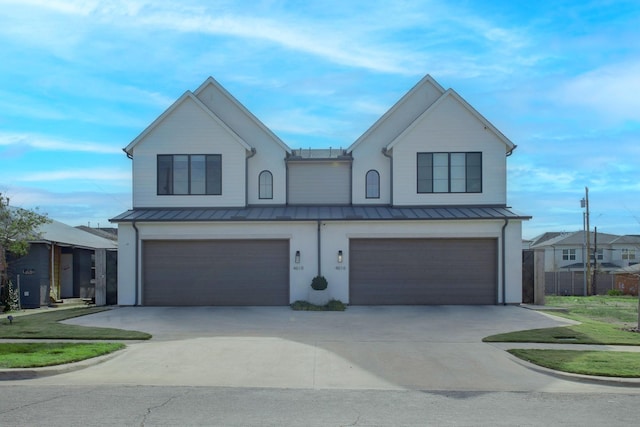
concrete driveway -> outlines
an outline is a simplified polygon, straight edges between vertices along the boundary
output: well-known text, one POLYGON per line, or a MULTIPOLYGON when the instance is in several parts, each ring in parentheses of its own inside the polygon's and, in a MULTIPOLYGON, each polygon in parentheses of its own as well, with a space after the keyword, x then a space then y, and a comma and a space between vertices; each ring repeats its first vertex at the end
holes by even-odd
POLYGON ((573 391, 577 384, 528 369, 499 347, 481 342, 482 337, 500 332, 563 325, 564 321, 523 308, 510 306, 418 306, 412 307, 350 307, 344 312, 298 312, 285 307, 125 307, 70 320, 73 324, 141 330, 153 334, 152 341, 131 344, 117 356, 85 369, 35 380, 55 384, 119 384, 338 389, 391 389, 507 391, 573 391))

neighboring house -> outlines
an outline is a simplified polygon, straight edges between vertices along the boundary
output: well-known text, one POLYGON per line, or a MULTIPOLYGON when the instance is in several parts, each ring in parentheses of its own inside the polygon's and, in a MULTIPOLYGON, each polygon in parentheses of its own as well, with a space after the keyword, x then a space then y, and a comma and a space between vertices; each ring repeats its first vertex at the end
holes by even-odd
POLYGON ((23 257, 10 259, 9 273, 15 286, 19 284, 21 304, 22 308, 31 308, 48 305, 53 300, 57 301, 69 298, 80 298, 95 299, 100 305, 117 303, 117 242, 56 221, 41 225, 38 231, 40 238, 30 242, 29 253, 23 257))
MULTIPOLYGON (((532 240, 530 249, 545 249, 545 271, 549 272, 566 271, 583 271, 586 258, 586 240, 584 231, 578 231, 567 233, 546 233, 532 240)), ((638 263, 640 259, 640 236, 628 235, 621 236, 611 234, 590 232, 590 248, 592 252, 591 263, 600 272, 609 272, 638 263)))
POLYGON ((640 288, 640 264, 636 264, 611 271, 614 276, 615 288, 619 290, 626 295, 633 295, 637 296, 640 288))
POLYGON ((347 149, 291 149, 212 78, 208 78, 195 92, 187 91, 123 150, 133 161, 133 208, 110 220, 119 226, 118 303, 122 305, 284 305, 307 298, 313 276, 326 276, 331 297, 351 304, 489 304, 521 302, 521 222, 529 218, 513 212, 506 204, 506 159, 517 147, 453 90, 446 90, 427 75, 347 149))

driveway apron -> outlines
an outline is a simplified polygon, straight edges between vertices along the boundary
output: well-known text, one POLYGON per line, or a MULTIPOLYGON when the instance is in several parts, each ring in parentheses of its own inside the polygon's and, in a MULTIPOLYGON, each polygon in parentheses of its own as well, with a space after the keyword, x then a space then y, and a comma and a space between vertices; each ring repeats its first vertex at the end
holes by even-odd
POLYGON ((131 344, 118 356, 84 369, 34 380, 54 384, 117 384, 337 389, 383 389, 499 391, 575 391, 576 383, 528 369, 499 347, 481 341, 485 336, 510 331, 566 325, 566 320, 513 306, 354 306, 343 312, 310 312, 294 311, 286 307, 123 307, 66 321, 71 324, 140 330, 153 334, 153 340, 131 344))

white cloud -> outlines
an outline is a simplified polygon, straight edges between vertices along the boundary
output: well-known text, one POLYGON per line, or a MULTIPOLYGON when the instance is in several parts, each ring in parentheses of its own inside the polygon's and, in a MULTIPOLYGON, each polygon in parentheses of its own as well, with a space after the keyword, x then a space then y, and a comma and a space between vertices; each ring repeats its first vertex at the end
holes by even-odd
POLYGON ((71 180, 92 181, 96 180, 101 181, 120 181, 125 185, 129 186, 131 182, 131 172, 121 170, 94 168, 90 169, 56 170, 46 171, 42 171, 15 176, 14 179, 19 182, 46 182, 71 180))
POLYGON ((559 103, 576 107, 582 107, 597 112, 599 116, 610 122, 620 123, 628 120, 640 123, 640 70, 640 61, 629 61, 604 66, 582 74, 565 82, 560 87, 556 95, 559 103))
POLYGON ((53 139, 49 137, 41 135, 25 133, 6 133, 0 132, 0 146, 18 146, 23 149, 26 146, 47 151, 60 151, 87 152, 105 154, 122 154, 121 148, 87 141, 77 141, 73 142, 69 141, 53 139))

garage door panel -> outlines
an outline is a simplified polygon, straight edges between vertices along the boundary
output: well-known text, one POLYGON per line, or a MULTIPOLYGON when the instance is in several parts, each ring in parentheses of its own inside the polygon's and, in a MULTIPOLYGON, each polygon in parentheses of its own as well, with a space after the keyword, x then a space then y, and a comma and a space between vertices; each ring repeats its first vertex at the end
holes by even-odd
POLYGON ((216 240, 214 241, 144 241, 143 246, 144 269, 143 284, 143 305, 285 305, 289 303, 289 242, 284 240, 216 240))
POLYGON ((497 239, 351 239, 350 244, 350 303, 355 304, 495 304, 497 291, 497 239))

